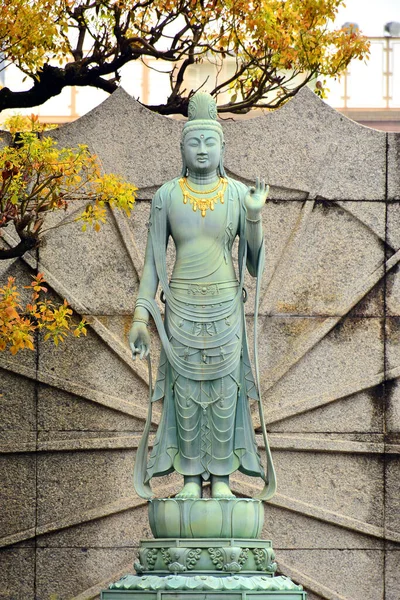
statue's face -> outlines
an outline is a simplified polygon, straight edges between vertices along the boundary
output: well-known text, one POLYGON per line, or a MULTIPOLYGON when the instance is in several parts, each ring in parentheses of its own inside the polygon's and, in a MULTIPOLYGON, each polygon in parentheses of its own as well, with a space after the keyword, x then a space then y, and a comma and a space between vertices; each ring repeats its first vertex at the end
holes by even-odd
POLYGON ((221 139, 217 132, 205 128, 203 129, 197 129, 187 133, 183 142, 183 151, 187 168, 193 172, 206 174, 215 171, 219 165, 221 154, 221 139))

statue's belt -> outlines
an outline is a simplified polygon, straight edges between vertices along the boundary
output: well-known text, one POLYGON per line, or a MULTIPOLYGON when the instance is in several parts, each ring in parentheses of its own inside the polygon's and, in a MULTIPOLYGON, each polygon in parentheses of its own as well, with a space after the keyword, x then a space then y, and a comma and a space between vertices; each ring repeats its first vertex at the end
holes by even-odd
POLYGON ((180 280, 171 280, 169 287, 173 290, 179 290, 185 292, 189 296, 211 296, 220 295, 224 290, 237 289, 240 283, 236 280, 216 282, 198 282, 200 283, 187 282, 180 280))

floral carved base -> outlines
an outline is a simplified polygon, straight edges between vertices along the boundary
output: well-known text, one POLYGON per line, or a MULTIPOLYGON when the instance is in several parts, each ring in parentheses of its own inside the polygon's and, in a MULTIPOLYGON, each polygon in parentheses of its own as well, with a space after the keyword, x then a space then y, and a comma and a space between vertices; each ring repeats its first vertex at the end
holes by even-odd
POLYGON ((274 561, 275 555, 270 541, 247 539, 236 540, 232 539, 201 539, 162 539, 142 541, 139 551, 139 560, 135 562, 134 567, 139 575, 148 574, 175 574, 182 573, 199 574, 210 573, 214 571, 229 574, 243 573, 250 574, 258 574, 262 572, 271 576, 275 573, 277 566, 274 561))
POLYGON ((178 597, 172 593, 179 592, 179 600, 199 600, 198 592, 202 593, 202 600, 214 599, 229 600, 253 597, 262 600, 272 597, 276 600, 306 600, 306 595, 301 586, 295 584, 288 577, 274 575, 278 565, 274 561, 275 555, 270 541, 255 539, 215 539, 193 538, 179 539, 159 538, 154 540, 143 540, 140 545, 139 558, 135 563, 136 575, 127 575, 110 586, 109 590, 102 592, 101 600, 126 600, 133 599, 160 600, 178 597))
POLYGON ((261 576, 247 576, 240 575, 220 577, 208 575, 190 577, 186 575, 170 575, 165 577, 155 576, 141 576, 127 575, 118 582, 112 585, 109 590, 102 592, 101 600, 127 600, 131 598, 135 600, 166 600, 178 598, 177 593, 179 593, 179 600, 198 600, 200 591, 202 600, 241 600, 249 598, 261 600, 306 600, 306 595, 301 586, 296 585, 288 578, 283 576, 273 577, 261 576))
POLYGON ((274 575, 277 567, 271 541, 259 539, 264 517, 263 503, 259 500, 242 498, 196 499, 153 499, 149 503, 149 521, 155 540, 141 540, 138 559, 133 564, 138 575, 127 575, 102 592, 101 600, 242 600, 246 599, 257 600, 306 600, 306 593, 288 577, 274 575))

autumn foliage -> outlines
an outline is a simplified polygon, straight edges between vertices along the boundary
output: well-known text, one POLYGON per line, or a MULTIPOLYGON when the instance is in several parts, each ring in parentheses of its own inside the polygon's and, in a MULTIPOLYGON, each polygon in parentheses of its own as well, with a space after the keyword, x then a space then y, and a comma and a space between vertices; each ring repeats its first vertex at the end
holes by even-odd
POLYGON ((324 95, 324 77, 340 75, 354 57, 361 60, 368 55, 368 43, 362 35, 355 31, 333 28, 332 23, 343 0, 51 0, 3 0, 0 24, 0 47, 4 67, 11 62, 17 65, 32 82, 30 89, 22 91, 3 88, 0 92, 0 109, 36 106, 58 94, 66 86, 93 86, 112 93, 118 86, 121 68, 130 61, 154 58, 170 66, 170 95, 165 103, 150 108, 164 114, 187 113, 188 98, 196 91, 188 87, 185 79, 188 69, 205 61, 215 64, 217 77, 203 83, 208 91, 218 98, 222 92, 227 92, 219 103, 219 111, 244 112, 255 106, 276 108, 311 80, 320 78, 315 91, 324 95), (229 69, 221 76, 223 60, 229 61, 229 69))
MULTIPOLYGON (((82 222, 82 230, 91 225, 97 232, 105 221, 106 205, 123 211, 129 216, 134 204, 136 188, 115 175, 101 174, 101 166, 96 156, 90 154, 87 146, 81 145, 76 148, 58 148, 57 143, 50 136, 38 137, 35 131, 20 132, 18 145, 6 146, 0 150, 0 230, 12 224, 21 241, 13 248, 0 250, 0 259, 21 256, 26 251, 37 246, 40 238, 45 229, 45 215, 58 210, 67 210, 71 204, 80 200, 86 201, 85 208, 75 219, 82 222)), ((35 123, 36 117, 29 118, 16 117, 20 129, 22 119, 35 123)), ((15 129, 16 123, 13 117, 8 125, 12 133, 15 129)))
MULTIPOLYGON (((101 166, 96 156, 90 154, 87 147, 82 145, 77 148, 58 148, 57 143, 49 136, 38 137, 38 130, 42 129, 35 116, 27 117, 16 116, 11 118, 7 123, 12 134, 24 127, 31 130, 20 133, 17 144, 0 149, 0 234, 9 227, 18 235, 19 241, 15 246, 0 248, 0 261, 20 256, 39 245, 41 237, 48 229, 64 225, 71 221, 63 219, 56 225, 49 225, 47 216, 54 211, 65 211, 77 205, 72 221, 78 221, 83 231, 89 226, 98 232, 106 217, 106 206, 122 211, 129 216, 134 205, 136 188, 115 175, 101 173, 101 166)), ((71 331, 76 336, 86 332, 83 322, 72 327, 72 311, 66 302, 57 307, 46 298, 43 275, 39 274, 34 277, 31 287, 32 295, 30 302, 24 307, 21 303, 21 296, 14 279, 9 277, 8 283, 0 289, 0 350, 10 349, 13 354, 25 348, 34 349, 34 332, 44 330, 44 340, 51 339, 57 346, 71 331)))
POLYGON ((51 339, 56 346, 66 338, 71 333, 78 338, 81 334, 86 335, 86 329, 84 320, 72 326, 72 311, 65 300, 62 305, 57 307, 47 298, 40 298, 40 294, 46 293, 47 289, 44 285, 43 275, 39 273, 33 280, 30 286, 24 286, 31 291, 31 298, 24 308, 21 304, 21 296, 18 290, 13 277, 9 277, 8 282, 4 287, 0 288, 0 351, 9 350, 13 355, 26 348, 34 351, 34 336, 36 331, 44 331, 44 341, 51 339))

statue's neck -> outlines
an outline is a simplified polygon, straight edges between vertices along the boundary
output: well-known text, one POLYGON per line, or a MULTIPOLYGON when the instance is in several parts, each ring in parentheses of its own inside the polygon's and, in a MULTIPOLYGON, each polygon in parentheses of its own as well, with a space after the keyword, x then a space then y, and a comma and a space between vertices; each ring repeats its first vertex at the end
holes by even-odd
POLYGON ((189 170, 187 178, 192 183, 196 185, 209 185, 215 183, 219 178, 216 170, 209 173, 196 173, 190 170, 189 170))

